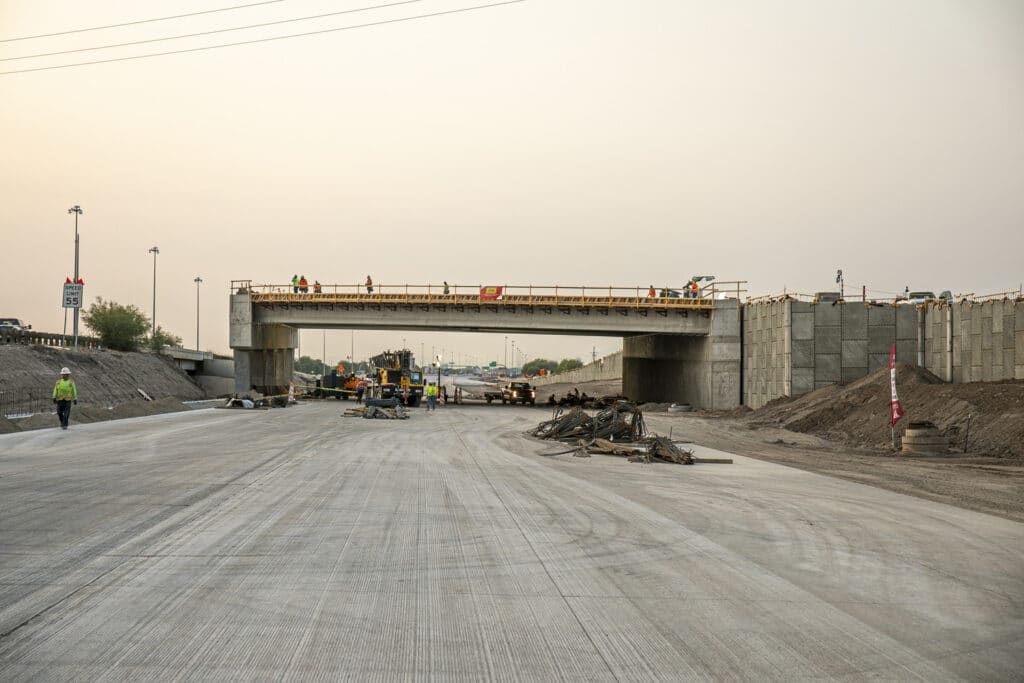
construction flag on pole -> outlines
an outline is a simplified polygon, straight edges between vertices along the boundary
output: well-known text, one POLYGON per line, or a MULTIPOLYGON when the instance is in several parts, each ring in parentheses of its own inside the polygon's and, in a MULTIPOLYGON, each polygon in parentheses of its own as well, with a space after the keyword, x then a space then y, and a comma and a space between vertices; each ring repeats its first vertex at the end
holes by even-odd
POLYGON ((896 347, 894 342, 891 347, 890 362, 891 396, 891 423, 894 427, 904 414, 898 398, 896 386, 896 367, 895 363, 896 347))

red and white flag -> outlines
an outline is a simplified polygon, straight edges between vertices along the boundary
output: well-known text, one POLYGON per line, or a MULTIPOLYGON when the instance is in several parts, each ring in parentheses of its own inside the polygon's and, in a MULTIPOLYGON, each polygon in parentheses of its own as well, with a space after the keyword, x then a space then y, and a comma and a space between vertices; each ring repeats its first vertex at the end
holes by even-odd
POLYGON ((890 362, 891 394, 891 422, 894 427, 904 414, 898 398, 896 386, 896 367, 895 363, 896 347, 894 342, 891 347, 890 362))

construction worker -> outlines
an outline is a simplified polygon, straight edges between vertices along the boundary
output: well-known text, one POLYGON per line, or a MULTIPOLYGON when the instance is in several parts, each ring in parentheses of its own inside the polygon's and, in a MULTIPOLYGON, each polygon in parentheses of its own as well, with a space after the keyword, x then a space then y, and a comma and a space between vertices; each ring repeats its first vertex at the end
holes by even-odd
POLYGON ((450 293, 450 289, 448 284, 447 281, 444 281, 443 286, 443 293, 444 295, 448 295, 450 293))
POLYGON ((314 287, 313 291, 318 294, 322 292, 322 288, 321 284, 317 281, 316 282, 315 280, 313 288, 314 287))
POLYGON ((373 294, 373 282, 371 276, 367 275, 365 283, 366 289, 368 294, 373 294))
POLYGON ((299 291, 300 280, 299 279, 298 274, 294 274, 292 279, 293 293, 298 293, 299 291))
POLYGON ((647 294, 648 298, 655 298, 656 296, 656 292, 655 288, 651 285, 647 294))
POLYGON ((695 299, 699 297, 699 288, 697 283, 695 280, 691 280, 690 285, 690 290, 691 298, 695 299))
POLYGON ((425 393, 427 401, 426 409, 427 411, 436 410, 436 403, 438 395, 438 387, 432 382, 426 387, 425 393))
POLYGON ((308 281, 304 275, 302 275, 299 280, 299 291, 302 293, 308 293, 308 281))
POLYGON ((77 390, 74 381, 70 379, 71 372, 69 368, 63 367, 60 372, 62 377, 56 382, 52 396, 53 401, 57 406, 57 413, 60 423, 61 428, 65 431, 68 427, 70 412, 72 403, 77 404, 77 390))

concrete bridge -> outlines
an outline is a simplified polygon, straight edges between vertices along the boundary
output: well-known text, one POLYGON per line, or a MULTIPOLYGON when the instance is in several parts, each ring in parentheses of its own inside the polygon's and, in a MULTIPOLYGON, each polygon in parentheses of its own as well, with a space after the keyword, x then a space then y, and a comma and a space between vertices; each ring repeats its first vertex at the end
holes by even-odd
POLYGON ((659 288, 652 297, 646 289, 615 287, 449 287, 400 285, 375 287, 371 294, 355 286, 330 285, 319 292, 294 292, 291 287, 238 281, 232 283, 230 344, 234 353, 236 391, 256 390, 267 393, 282 391, 292 376, 299 329, 357 329, 414 330, 603 336, 623 337, 623 392, 639 401, 685 401, 702 408, 731 408, 739 405, 741 395, 739 283, 712 284, 692 298, 671 295, 684 288, 659 288), (733 298, 721 298, 734 290, 733 298))

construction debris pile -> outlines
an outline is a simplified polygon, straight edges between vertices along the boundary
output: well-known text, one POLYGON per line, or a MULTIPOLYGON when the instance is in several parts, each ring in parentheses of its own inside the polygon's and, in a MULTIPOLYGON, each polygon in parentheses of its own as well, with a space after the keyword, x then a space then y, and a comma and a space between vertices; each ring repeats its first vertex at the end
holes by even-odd
POLYGON ((565 413, 557 409, 554 418, 541 423, 530 434, 536 438, 570 441, 582 437, 629 441, 639 441, 646 432, 642 413, 634 404, 627 402, 618 402, 590 417, 581 407, 575 407, 565 413))
POLYGON ((393 403, 388 403, 388 400, 376 400, 369 404, 364 406, 359 406, 347 409, 341 414, 345 417, 362 417, 366 419, 408 419, 409 415, 408 410, 395 399, 393 403))
POLYGON ((623 455, 631 462, 644 462, 648 463, 657 460, 687 465, 694 464, 696 460, 693 455, 692 451, 679 448, 669 438, 655 435, 650 435, 638 442, 629 444, 617 443, 601 439, 596 439, 583 445, 587 455, 594 453, 600 454, 623 455))
POLYGON ((670 438, 647 433, 642 412, 637 406, 627 401, 620 401, 592 416, 577 407, 563 414, 559 408, 552 419, 541 423, 528 434, 537 438, 560 441, 571 445, 568 449, 540 455, 552 456, 570 453, 577 457, 588 457, 592 454, 601 454, 626 456, 629 461, 649 463, 659 461, 688 465, 699 463, 717 463, 732 464, 732 458, 696 458, 690 450, 680 448, 670 438))

